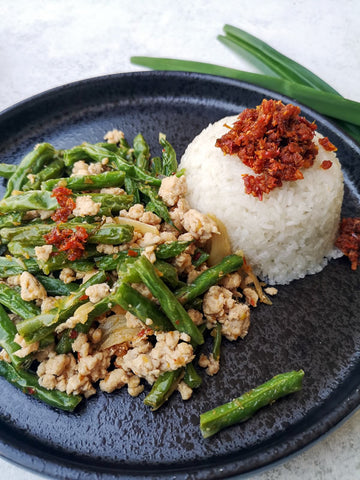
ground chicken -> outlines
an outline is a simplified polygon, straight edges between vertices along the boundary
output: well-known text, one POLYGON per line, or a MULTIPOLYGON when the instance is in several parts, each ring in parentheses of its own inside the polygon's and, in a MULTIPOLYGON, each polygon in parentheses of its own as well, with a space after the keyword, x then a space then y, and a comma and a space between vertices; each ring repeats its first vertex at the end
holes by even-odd
POLYGON ((191 233, 194 238, 200 242, 203 243, 209 240, 215 234, 219 234, 219 231, 215 222, 209 217, 201 213, 194 209, 190 209, 184 214, 182 223, 185 230, 191 233))
POLYGON ((35 254, 38 260, 46 262, 49 259, 53 249, 53 246, 51 245, 45 245, 41 246, 36 246, 35 249, 35 254))
POLYGON ((159 191, 159 195, 167 206, 172 207, 178 202, 180 197, 184 197, 187 191, 186 184, 186 180, 185 176, 177 177, 175 174, 169 177, 165 177, 162 181, 159 191))
MULTIPOLYGON (((104 170, 103 165, 103 161, 100 163, 90 163, 88 167, 89 175, 96 175, 101 174, 104 170)), ((105 164, 107 163, 106 161, 105 164)))
POLYGON ((140 220, 140 219, 144 213, 144 206, 141 204, 134 204, 127 212, 126 210, 122 210, 120 213, 121 216, 124 216, 130 218, 134 220, 140 220))
MULTIPOLYGON (((102 188, 100 191, 101 194, 109 194, 117 196, 124 195, 126 191, 119 187, 105 187, 107 188, 102 188)), ((112 220, 113 222, 113 219, 112 220)))
POLYGON ((42 300, 47 297, 47 293, 45 289, 41 283, 30 273, 25 271, 21 274, 20 279, 21 294, 21 298, 26 301, 30 301, 39 299, 42 300))
POLYGON ((185 365, 194 359, 193 347, 189 343, 183 342, 179 342, 181 338, 180 332, 174 331, 175 332, 156 333, 157 342, 154 348, 151 343, 145 340, 139 342, 125 354, 122 358, 118 358, 116 364, 122 366, 127 372, 131 371, 136 375, 147 380, 151 384, 155 381, 162 372, 175 370, 185 365))
POLYGON ((75 162, 72 169, 72 173, 71 176, 82 176, 89 175, 89 166, 85 161, 81 160, 76 162, 75 162))
POLYGON ((97 215, 99 211, 101 206, 101 202, 94 202, 89 194, 84 196, 80 196, 76 198, 76 206, 74 210, 73 211, 74 216, 84 217, 85 216, 92 216, 97 215))
POLYGON ((102 253, 106 255, 110 255, 115 254, 119 252, 119 248, 118 246, 103 244, 99 244, 96 246, 96 250, 100 253, 102 253))
POLYGON ((154 264, 156 260, 156 252, 155 254, 156 249, 156 245, 151 245, 153 246, 147 246, 141 254, 142 255, 146 257, 150 262, 150 263, 154 264))
POLYGON ((143 326, 143 325, 142 321, 137 318, 136 316, 127 311, 125 315, 126 321, 126 326, 129 328, 142 328, 143 326))
POLYGON ((104 139, 109 143, 115 144, 119 143, 123 138, 124 140, 124 134, 123 132, 116 129, 112 129, 114 130, 109 131, 105 134, 104 139))
POLYGON ((194 323, 194 324, 198 326, 204 323, 204 319, 203 315, 200 311, 190 308, 187 312, 190 317, 194 323))
POLYGON ((206 368, 206 373, 210 376, 212 376, 219 372, 220 364, 219 360, 215 360, 212 353, 211 353, 208 358, 206 355, 202 354, 200 355, 198 363, 200 367, 205 368, 206 368))
POLYGON ((185 213, 189 210, 190 206, 185 198, 180 198, 175 207, 170 209, 169 214, 172 221, 174 225, 178 231, 182 231, 183 229, 183 221, 185 213))
POLYGON ((256 307, 259 297, 255 290, 252 288, 248 287, 243 289, 243 293, 248 304, 254 307, 256 307))
POLYGON ((41 312, 44 313, 49 311, 58 306, 60 300, 64 298, 63 296, 57 296, 53 297, 49 296, 51 297, 46 297, 43 301, 41 305, 41 312))
POLYGON ((65 267, 67 268, 62 269, 58 278, 66 284, 68 284, 76 280, 76 273, 71 268, 65 267))
POLYGON ((181 381, 178 386, 177 389, 179 392, 183 401, 187 400, 191 398, 193 391, 184 381, 181 381))
POLYGON ((193 270, 192 259, 192 258, 188 253, 184 253, 184 252, 179 255, 173 259, 172 263, 175 267, 178 273, 181 274, 184 272, 186 273, 192 270, 193 270))
POLYGON ((91 303, 97 303, 108 295, 110 291, 110 286, 106 283, 100 283, 102 284, 98 284, 90 286, 85 290, 85 294, 88 296, 91 303))
POLYGON ((214 325, 219 321, 222 325, 222 334, 229 340, 235 340, 239 337, 244 338, 247 334, 250 323, 250 314, 249 307, 244 304, 236 302, 233 297, 231 291, 223 287, 213 285, 205 295, 203 302, 203 309, 206 319, 210 325, 214 325))
POLYGON ((268 287, 264 289, 265 293, 266 293, 270 295, 275 295, 279 292, 278 291, 275 287, 268 287))
POLYGON ((137 243, 139 247, 144 248, 148 246, 157 245, 161 243, 161 238, 159 234, 155 234, 150 232, 146 232, 143 237, 138 240, 137 243))
POLYGON ((224 277, 222 279, 220 282, 221 285, 230 290, 239 288, 241 284, 242 279, 240 274, 238 272, 234 272, 236 273, 228 274, 224 277))
POLYGON ((161 223, 162 219, 158 216, 152 212, 147 211, 146 210, 140 218, 140 221, 147 224, 152 225, 158 225, 161 223))
POLYGON ((6 280, 6 283, 11 287, 15 287, 20 285, 20 274, 16 275, 9 276, 6 280))
POLYGON ((100 389, 105 392, 110 393, 117 389, 121 388, 128 383, 129 375, 121 368, 117 368, 112 371, 108 373, 105 377, 99 384, 100 389))
POLYGON ((16 334, 14 338, 14 342, 20 345, 21 349, 17 350, 15 354, 16 356, 20 358, 24 358, 31 353, 36 352, 39 348, 39 342, 35 342, 28 344, 22 336, 18 334, 16 334))

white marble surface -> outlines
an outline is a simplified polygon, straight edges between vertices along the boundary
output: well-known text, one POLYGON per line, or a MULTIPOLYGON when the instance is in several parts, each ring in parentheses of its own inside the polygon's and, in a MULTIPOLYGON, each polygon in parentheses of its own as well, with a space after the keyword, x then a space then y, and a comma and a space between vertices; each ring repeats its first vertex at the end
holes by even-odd
MULTIPOLYGON (((252 71, 256 70, 233 54, 215 39, 225 23, 234 24, 259 36, 287 55, 311 69, 348 98, 360 101, 360 39, 359 34, 360 2, 356 0, 300 0, 230 0, 223 2, 212 0, 173 2, 162 0, 143 1, 139 0, 78 1, 0 0, 0 110, 36 93, 72 81, 105 74, 141 70, 129 62, 130 55, 147 55, 189 59, 216 63, 252 71)), ((287 480, 291 479, 314 480, 352 480, 360 477, 360 411, 337 429, 310 448, 285 462, 254 476, 256 480, 287 480)), ((25 471, 0 459, 0 477, 9 480, 38 480, 39 476, 25 471)))

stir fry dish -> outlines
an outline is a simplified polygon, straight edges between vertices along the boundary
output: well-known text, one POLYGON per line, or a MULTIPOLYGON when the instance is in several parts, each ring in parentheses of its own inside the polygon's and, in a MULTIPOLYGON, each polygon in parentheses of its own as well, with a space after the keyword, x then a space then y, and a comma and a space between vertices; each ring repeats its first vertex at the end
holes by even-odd
POLYGON ((190 399, 193 389, 201 386, 201 368, 209 375, 217 374, 220 366, 220 347, 223 336, 230 341, 245 338, 250 325, 250 310, 260 302, 271 304, 268 295, 277 293, 274 287, 263 288, 240 251, 232 252, 224 225, 217 218, 192 209, 186 199, 187 187, 184 172, 178 170, 175 151, 164 135, 160 134, 161 156, 151 157, 148 145, 141 134, 136 136, 131 147, 120 131, 114 130, 104 135, 107 142, 95 144, 86 143, 67 150, 57 150, 48 143, 39 144, 16 166, 1 164, 0 174, 8 180, 4 197, 0 202, 0 346, 0 375, 26 393, 60 409, 72 411, 82 399, 95 394, 96 388, 109 393, 126 386, 130 396, 137 396, 147 388, 144 403, 155 411, 177 390, 184 400, 190 399), (213 343, 211 354, 203 353, 201 347, 207 334, 213 343))

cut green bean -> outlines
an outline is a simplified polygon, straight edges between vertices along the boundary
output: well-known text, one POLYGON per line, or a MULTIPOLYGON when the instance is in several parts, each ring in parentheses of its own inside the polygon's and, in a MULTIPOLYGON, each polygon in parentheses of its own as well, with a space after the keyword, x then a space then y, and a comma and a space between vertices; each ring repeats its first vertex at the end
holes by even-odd
POLYGON ((162 172, 165 176, 169 176, 175 174, 177 170, 178 165, 177 164, 176 154, 174 149, 171 145, 166 139, 166 136, 163 134, 159 134, 159 142, 162 147, 162 172))
POLYGON ((221 348, 222 334, 222 327, 221 323, 217 322, 214 331, 215 335, 214 336, 213 355, 213 357, 215 361, 219 361, 220 359, 221 348))
POLYGON ((49 390, 39 385, 38 378, 37 376, 22 369, 15 369, 14 366, 4 361, 0 361, 0 376, 4 377, 5 379, 23 392, 46 403, 51 406, 67 411, 73 411, 83 398, 78 395, 67 395, 66 393, 55 390, 49 390))
POLYGON ((169 331, 173 329, 173 327, 171 323, 155 303, 142 295, 128 284, 122 283, 118 288, 113 298, 120 306, 134 315, 142 321, 146 325, 153 330, 160 331, 169 331), (151 319, 152 323, 148 326, 147 319, 151 319))
POLYGON ((156 258, 164 260, 169 259, 177 256, 184 252, 188 246, 193 242, 189 241, 185 242, 177 241, 172 241, 174 242, 166 243, 162 244, 157 247, 156 252, 156 258))
POLYGON ((55 158, 50 164, 35 175, 34 175, 24 184, 22 189, 25 191, 32 190, 37 190, 41 188, 42 183, 50 179, 57 178, 61 176, 64 169, 64 164, 63 160, 59 158, 55 158))
POLYGON ((286 395, 299 391, 302 387, 302 382, 304 374, 303 370, 293 371, 277 375, 265 383, 253 389, 230 402, 215 408, 200 415, 200 430, 205 439, 215 434, 224 428, 247 420, 258 410, 263 407, 286 395))
POLYGON ((73 191, 84 191, 112 187, 120 187, 123 185, 125 177, 125 173, 120 171, 110 171, 95 175, 74 176, 63 178, 55 178, 42 183, 40 187, 44 190, 52 191, 55 187, 60 186, 66 187, 73 191))
POLYGON ((49 296, 65 296, 69 295, 74 292, 79 288, 79 285, 75 283, 70 283, 66 284, 59 279, 44 275, 36 275, 36 277, 45 288, 49 296))
POLYGON ((12 227, 21 225, 23 218, 23 214, 18 212, 14 212, 16 213, 11 213, 5 214, 0 216, 0 229, 6 227, 12 227))
POLYGON ((6 285, 7 284, 0 283, 0 303, 11 311, 11 312, 15 313, 24 319, 28 319, 40 313, 40 309, 31 302, 26 301, 22 299, 20 294, 14 289, 6 285))
POLYGON ((78 290, 60 301, 58 307, 45 313, 39 314, 17 324, 17 330, 25 339, 29 343, 41 340, 51 333, 55 331, 56 327, 68 319, 78 307, 88 301, 86 296, 85 291, 89 286, 104 282, 106 278, 105 272, 99 272, 86 281, 84 284, 80 286, 78 290))
POLYGON ((142 282, 147 286, 156 299, 157 298, 163 310, 175 328, 177 330, 188 334, 196 344, 202 344, 204 341, 203 336, 185 310, 172 292, 162 280, 156 272, 155 268, 145 256, 141 256, 134 264, 135 269, 141 278, 142 282))
POLYGON ((134 152, 135 158, 135 162, 138 167, 143 170, 148 170, 149 166, 149 162, 150 154, 149 146, 140 132, 134 139, 133 142, 134 152))
POLYGON ((9 255, 4 257, 0 257, 0 278, 6 278, 10 276, 17 275, 21 274, 22 272, 27 271, 31 273, 37 273, 40 269, 36 261, 32 258, 26 259, 10 257, 9 255))
POLYGON ((15 342, 14 339, 17 332, 15 325, 11 320, 8 315, 0 304, 0 346, 6 351, 10 358, 12 364, 17 368, 24 362, 25 358, 21 358, 16 356, 16 352, 21 348, 20 345, 15 342))
POLYGON ((2 177, 8 179, 14 174, 17 168, 17 165, 2 163, 0 163, 0 177, 2 177))
POLYGON ((196 370, 193 364, 193 362, 186 364, 185 370, 184 381, 184 382, 192 389, 200 387, 202 383, 202 379, 201 377, 196 370))
MULTIPOLYGON (((59 224, 58 227, 61 230, 69 228, 75 231, 77 226, 82 227, 89 233, 88 243, 98 243, 116 245, 128 242, 132 239, 133 233, 133 227, 128 225, 110 224, 110 223, 99 226, 95 224, 79 223, 68 223, 59 224)), ((0 230, 0 236, 3 243, 14 242, 21 242, 28 245, 44 245, 45 243, 44 235, 50 233, 54 227, 53 223, 49 225, 43 224, 37 224, 14 228, 4 228, 0 230)))
POLYGON ((169 212, 168 208, 165 204, 160 198, 157 191, 153 188, 148 185, 138 183, 138 187, 141 193, 148 197, 151 203, 147 205, 147 210, 150 210, 161 218, 167 223, 173 225, 169 212))
POLYGON ((43 143, 36 146, 34 150, 24 157, 11 177, 9 178, 4 198, 9 197, 13 191, 20 191, 27 180, 27 174, 37 174, 43 167, 46 163, 52 160, 55 154, 55 150, 53 146, 47 143, 43 143))
POLYGON ((176 389, 180 382, 184 374, 184 369, 180 367, 178 370, 165 372, 160 375, 154 384, 151 390, 144 400, 144 404, 152 407, 152 411, 154 411, 161 407, 169 398, 176 389))
POLYGON ((226 257, 218 264, 204 271, 195 279, 193 283, 185 286, 175 292, 175 294, 181 303, 185 304, 190 302, 207 291, 212 286, 216 284, 227 274, 238 270, 243 265, 243 258, 241 255, 233 254, 226 257))

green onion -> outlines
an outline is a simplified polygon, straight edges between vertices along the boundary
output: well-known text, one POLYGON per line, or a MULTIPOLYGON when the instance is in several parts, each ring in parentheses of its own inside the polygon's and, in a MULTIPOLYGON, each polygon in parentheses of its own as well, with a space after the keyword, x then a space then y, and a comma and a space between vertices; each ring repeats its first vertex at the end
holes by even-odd
POLYGON ((182 71, 193 72, 223 76, 251 83, 266 88, 271 89, 289 97, 291 97, 323 114, 342 120, 347 121, 360 126, 360 103, 340 97, 336 94, 318 91, 313 88, 290 82, 282 79, 259 74, 251 73, 217 65, 199 62, 153 57, 131 57, 131 62, 135 64, 140 65, 158 70, 171 71, 182 71))
MULTIPOLYGON (((335 89, 312 72, 298 63, 274 49, 269 45, 256 37, 236 27, 229 25, 225 25, 224 29, 226 36, 218 35, 218 40, 254 64, 264 73, 275 74, 284 79, 307 86, 312 87, 317 90, 340 95, 335 89)), ((360 143, 360 128, 346 122, 338 122, 339 126, 360 143)))

